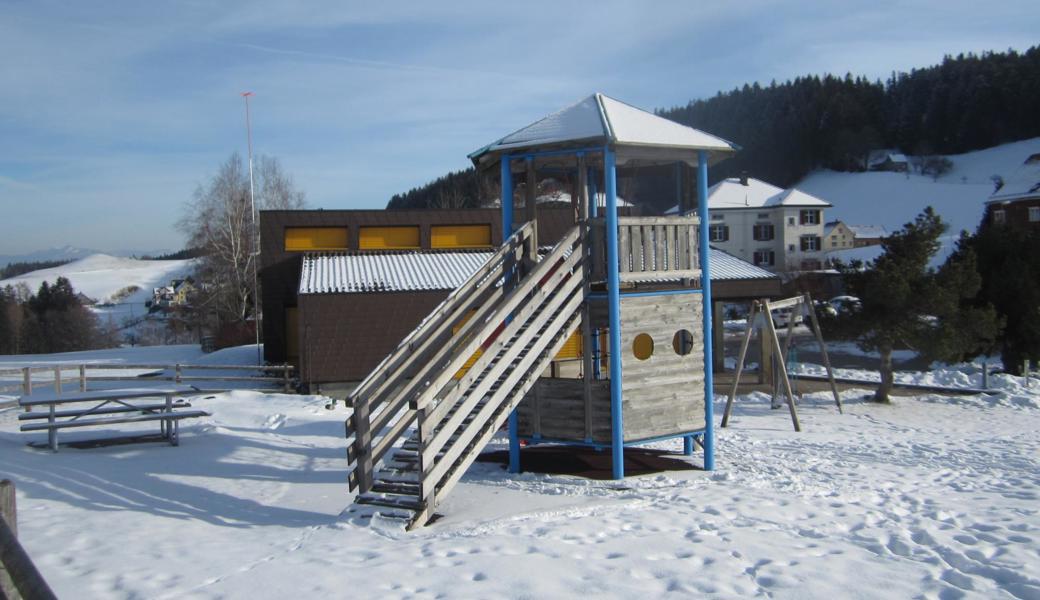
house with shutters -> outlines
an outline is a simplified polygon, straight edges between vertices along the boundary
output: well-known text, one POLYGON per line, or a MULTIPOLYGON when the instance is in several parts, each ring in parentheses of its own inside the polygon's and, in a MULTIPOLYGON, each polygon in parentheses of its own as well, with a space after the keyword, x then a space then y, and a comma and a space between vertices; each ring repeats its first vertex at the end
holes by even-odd
POLYGON ((1027 157, 1023 164, 1005 181, 994 192, 987 201, 983 224, 988 227, 1008 227, 1036 232, 1040 232, 1040 153, 1033 153, 1027 157))
POLYGON ((744 176, 739 178, 728 178, 715 184, 708 190, 709 233, 712 246, 773 272, 791 272, 817 270, 823 268, 825 227, 824 210, 833 207, 830 203, 794 188, 783 189, 760 180, 744 176))

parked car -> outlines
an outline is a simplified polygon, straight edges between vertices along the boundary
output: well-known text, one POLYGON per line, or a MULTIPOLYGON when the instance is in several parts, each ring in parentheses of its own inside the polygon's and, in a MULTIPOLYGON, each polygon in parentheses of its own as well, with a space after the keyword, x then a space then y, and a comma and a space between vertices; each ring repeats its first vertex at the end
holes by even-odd
POLYGON ((847 295, 832 297, 828 302, 833 308, 836 314, 841 314, 845 312, 850 312, 859 309, 861 305, 859 298, 847 295))

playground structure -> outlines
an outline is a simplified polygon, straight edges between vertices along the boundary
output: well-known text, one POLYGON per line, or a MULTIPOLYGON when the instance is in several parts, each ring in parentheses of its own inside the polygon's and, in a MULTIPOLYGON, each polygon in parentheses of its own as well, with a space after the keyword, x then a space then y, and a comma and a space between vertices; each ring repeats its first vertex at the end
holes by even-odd
POLYGON ((752 336, 757 330, 764 339, 763 347, 771 350, 771 355, 763 356, 762 360, 776 360, 780 368, 768 369, 772 374, 773 408, 776 407, 777 396, 782 392, 788 406, 794 430, 800 432, 801 428, 797 413, 795 399, 786 362, 791 353, 791 345, 794 335, 793 330, 798 320, 808 321, 815 339, 819 345, 828 379, 839 413, 844 413, 824 340, 810 295, 804 295, 773 301, 763 299, 753 302, 749 314, 737 361, 733 385, 725 406, 721 426, 727 428, 752 336), (774 311, 786 311, 786 332, 784 346, 781 347, 774 320, 774 311))
POLYGON ((519 472, 521 442, 576 444, 611 450, 613 477, 624 478, 624 447, 679 437, 688 456, 700 444, 706 471, 715 468, 712 408, 711 305, 707 219, 695 217, 618 217, 617 170, 651 169, 674 180, 674 199, 682 210, 699 201, 697 215, 706 215, 708 165, 734 152, 733 144, 597 94, 473 152, 470 157, 483 177, 498 172, 504 243, 468 280, 450 294, 352 393, 347 404, 354 409, 346 424, 351 490, 358 489, 357 504, 381 507, 381 513, 406 519, 410 527, 423 525, 498 430, 508 423, 510 472, 519 472), (537 184, 549 176, 569 182, 575 217, 573 226, 551 250, 538 248, 537 184), (576 331, 581 335, 581 378, 544 377, 549 364, 576 331), (515 196, 523 198, 523 218, 514 218, 515 196))

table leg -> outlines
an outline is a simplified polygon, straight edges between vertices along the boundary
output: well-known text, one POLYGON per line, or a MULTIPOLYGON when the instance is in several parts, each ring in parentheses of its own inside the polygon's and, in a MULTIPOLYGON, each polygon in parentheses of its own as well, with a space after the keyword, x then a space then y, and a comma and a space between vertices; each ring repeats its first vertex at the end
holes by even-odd
POLYGON ((48 422, 51 426, 48 431, 48 438, 50 449, 56 453, 58 449, 57 436, 57 429, 53 426, 55 423, 55 405, 51 404, 49 408, 48 422))
MULTIPOLYGON (((173 429, 173 420, 169 419, 165 419, 161 421, 165 426, 165 431, 164 433, 167 439, 174 443, 173 436, 174 434, 173 429)), ((165 413, 168 415, 172 414, 172 405, 173 395, 168 393, 165 397, 165 413)))

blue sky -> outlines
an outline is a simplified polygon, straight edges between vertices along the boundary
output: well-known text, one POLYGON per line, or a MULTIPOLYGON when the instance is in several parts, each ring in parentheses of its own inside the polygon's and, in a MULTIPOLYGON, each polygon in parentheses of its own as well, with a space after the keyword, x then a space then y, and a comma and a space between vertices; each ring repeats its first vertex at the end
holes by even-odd
POLYGON ((782 80, 809 73, 863 74, 874 78, 939 62, 944 54, 1025 48, 1039 41, 1040 11, 1034 1, 972 2, 633 2, 273 2, 52 2, 45 0, 0 0, 0 254, 13 254, 65 244, 102 249, 179 249, 184 242, 173 226, 192 193, 234 151, 246 152, 242 91, 252 90, 254 152, 278 156, 314 208, 382 208, 390 196, 467 165, 467 152, 598 90, 646 109, 678 105, 753 81, 782 80))

